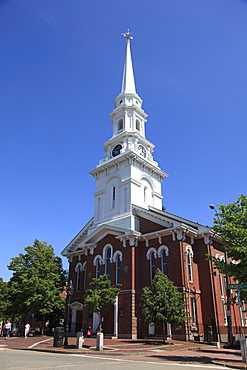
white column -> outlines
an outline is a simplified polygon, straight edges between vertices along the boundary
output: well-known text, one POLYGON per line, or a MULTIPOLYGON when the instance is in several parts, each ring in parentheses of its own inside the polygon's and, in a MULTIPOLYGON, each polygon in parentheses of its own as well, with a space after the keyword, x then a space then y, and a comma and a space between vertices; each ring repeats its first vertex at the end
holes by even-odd
POLYGON ((172 337, 171 328, 171 324, 169 323, 167 323, 167 338, 171 338, 172 337))
POLYGON ((94 312, 93 315, 93 325, 92 329, 95 334, 99 325, 99 316, 98 314, 94 312))
POLYGON ((155 326, 154 325, 150 325, 149 323, 148 330, 148 334, 151 335, 155 335, 155 326))
POLYGON ((71 326, 71 330, 69 331, 74 332, 76 331, 76 322, 77 314, 77 310, 72 308, 72 313, 71 326))
POLYGON ((116 336, 117 338, 118 334, 118 294, 117 296, 114 303, 114 336, 116 336))

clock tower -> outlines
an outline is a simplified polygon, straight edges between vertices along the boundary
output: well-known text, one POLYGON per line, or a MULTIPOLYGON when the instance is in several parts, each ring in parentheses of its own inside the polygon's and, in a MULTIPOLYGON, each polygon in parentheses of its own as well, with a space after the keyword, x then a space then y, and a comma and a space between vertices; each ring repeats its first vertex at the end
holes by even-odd
POLYGON ((113 103, 115 108, 111 114, 111 119, 113 128, 112 137, 104 143, 105 156, 99 163, 95 169, 89 172, 96 179, 96 186, 94 212, 94 223, 91 228, 91 232, 102 224, 105 224, 135 231, 139 231, 138 220, 132 210, 133 205, 148 209, 152 207, 162 211, 162 201, 161 182, 168 175, 159 168, 158 163, 154 161, 152 153, 154 149, 154 145, 145 138, 145 126, 147 114, 142 108, 142 100, 136 92, 130 45, 132 37, 131 33, 128 29, 127 32, 122 34, 126 39, 126 55, 123 74, 121 91, 113 103))

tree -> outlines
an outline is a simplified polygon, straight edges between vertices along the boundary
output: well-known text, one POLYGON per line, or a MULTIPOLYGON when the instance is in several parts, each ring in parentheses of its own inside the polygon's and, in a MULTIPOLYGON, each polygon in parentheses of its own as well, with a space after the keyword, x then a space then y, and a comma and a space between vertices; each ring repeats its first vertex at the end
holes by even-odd
POLYGON ((45 318, 49 315, 57 315, 63 318, 65 302, 61 295, 62 290, 65 285, 67 275, 65 270, 63 270, 61 258, 55 256, 53 247, 45 242, 40 242, 36 239, 33 245, 25 248, 26 253, 11 259, 8 269, 14 271, 9 283, 11 307, 11 315, 24 315, 28 313, 34 314, 36 318, 42 318, 44 324, 45 318))
POLYGON ((215 258, 212 258, 216 268, 230 277, 231 276, 240 283, 247 283, 247 197, 243 195, 240 195, 236 202, 228 205, 218 205, 218 210, 215 215, 213 229, 218 235, 225 249, 228 258, 227 263, 220 261, 215 258))
POLYGON ((142 311, 145 317, 145 321, 152 325, 163 325, 163 339, 165 343, 165 324, 168 323, 173 324, 177 329, 179 324, 188 319, 185 312, 185 303, 183 294, 179 292, 176 286, 170 281, 166 275, 162 273, 160 269, 157 269, 153 280, 150 287, 144 287, 142 291, 141 300, 142 311))
POLYGON ((0 303, 0 321, 10 319, 7 312, 10 305, 9 298, 8 283, 3 281, 1 277, 0 279, 0 298, 1 296, 0 303))
POLYGON ((99 327, 100 333, 102 330, 102 312, 107 309, 114 304, 115 299, 120 289, 111 286, 111 283, 106 274, 105 274, 97 278, 92 279, 91 285, 95 287, 86 291, 87 295, 85 302, 85 306, 89 307, 91 310, 99 315, 99 327))

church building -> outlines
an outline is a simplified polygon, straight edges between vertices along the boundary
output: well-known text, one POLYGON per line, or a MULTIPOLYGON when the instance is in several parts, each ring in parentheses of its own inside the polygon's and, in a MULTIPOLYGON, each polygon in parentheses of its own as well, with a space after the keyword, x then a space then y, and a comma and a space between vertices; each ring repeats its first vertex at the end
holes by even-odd
POLYGON ((142 107, 143 101, 136 91, 131 54, 131 34, 128 30, 124 35, 126 39, 126 52, 121 91, 114 101, 114 109, 111 114, 112 128, 112 137, 104 143, 104 156, 95 168, 89 172, 95 178, 96 188, 94 195, 94 215, 65 248, 61 254, 69 259, 69 280, 73 281, 74 291, 71 301, 70 331, 74 332, 91 327, 95 333, 98 326, 98 316, 83 305, 91 280, 107 273, 112 285, 119 287, 120 291, 113 306, 104 315, 103 329, 105 334, 113 337, 134 339, 162 335, 162 328, 149 325, 144 321, 140 306, 140 298, 143 287, 150 285, 158 267, 185 295, 187 313, 190 318, 177 332, 168 322, 167 327, 167 337, 184 340, 228 341, 229 323, 227 316, 231 315, 233 335, 238 335, 247 324, 247 318, 243 307, 232 306, 229 313, 226 305, 227 293, 225 277, 213 268, 212 262, 206 259, 206 253, 224 260, 225 254, 220 242, 211 230, 207 227, 167 212, 162 205, 162 182, 168 176, 159 166, 153 157, 154 145, 145 137, 145 126, 147 115, 142 107))

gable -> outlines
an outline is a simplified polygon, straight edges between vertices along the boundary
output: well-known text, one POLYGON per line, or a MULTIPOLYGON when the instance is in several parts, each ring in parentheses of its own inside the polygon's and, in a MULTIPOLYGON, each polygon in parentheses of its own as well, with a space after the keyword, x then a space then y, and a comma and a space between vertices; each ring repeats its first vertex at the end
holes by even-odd
POLYGON ((141 216, 139 220, 140 222, 140 232, 143 234, 145 234, 161 230, 165 229, 164 228, 163 226, 159 224, 142 217, 141 216))

